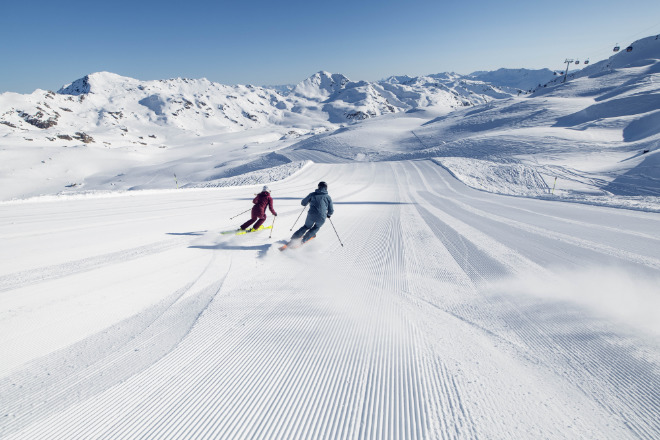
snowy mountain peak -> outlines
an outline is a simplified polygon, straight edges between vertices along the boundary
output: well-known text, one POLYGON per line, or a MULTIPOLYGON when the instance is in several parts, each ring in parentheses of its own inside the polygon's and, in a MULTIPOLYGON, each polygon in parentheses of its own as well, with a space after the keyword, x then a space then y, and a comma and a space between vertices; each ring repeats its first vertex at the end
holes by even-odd
POLYGON ((293 89, 292 93, 310 99, 316 99, 323 100, 345 87, 350 81, 347 77, 341 74, 334 74, 324 71, 320 71, 301 82, 293 89))
POLYGON ((390 84, 408 84, 414 81, 417 78, 406 75, 401 75, 399 76, 391 76, 383 80, 382 82, 390 84))
POLYGON ((67 85, 61 87, 58 91, 59 94, 75 95, 88 94, 91 90, 91 86, 89 81, 90 77, 86 76, 67 85))
POLYGON ((67 95, 79 95, 93 93, 99 93, 103 91, 110 91, 119 87, 125 87, 129 83, 133 84, 137 82, 137 80, 109 72, 98 72, 87 75, 86 76, 60 88, 57 93, 67 95))

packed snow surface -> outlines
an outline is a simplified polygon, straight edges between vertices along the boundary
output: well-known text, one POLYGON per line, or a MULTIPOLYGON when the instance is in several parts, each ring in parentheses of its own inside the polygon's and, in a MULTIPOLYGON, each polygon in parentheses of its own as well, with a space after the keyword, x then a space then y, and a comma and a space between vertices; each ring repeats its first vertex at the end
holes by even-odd
POLYGON ((650 37, 633 43, 634 49, 527 91, 545 72, 505 71, 389 78, 372 84, 321 71, 290 89, 219 85, 205 80, 140 81, 108 73, 95 73, 53 92, 0 96, 0 439, 132 439, 143 438, 384 439, 660 439, 660 40, 650 37), (313 240, 299 249, 277 250, 305 220, 300 200, 321 182, 327 181, 336 211, 313 240), (248 218, 253 199, 265 183, 271 188, 277 214, 265 220, 270 229, 239 236, 230 233, 248 218))
POLYGON ((2 437, 7 439, 120 438, 654 438, 660 434, 658 323, 660 268, 660 214, 495 195, 465 187, 434 161, 415 161, 309 165, 287 180, 270 184, 279 216, 266 221, 274 230, 240 236, 219 234, 242 223, 248 214, 229 220, 249 207, 257 187, 176 190, 10 204, 3 207, 0 286, 2 437), (279 251, 303 208, 298 202, 322 180, 329 182, 336 213, 313 241, 298 250, 279 251))

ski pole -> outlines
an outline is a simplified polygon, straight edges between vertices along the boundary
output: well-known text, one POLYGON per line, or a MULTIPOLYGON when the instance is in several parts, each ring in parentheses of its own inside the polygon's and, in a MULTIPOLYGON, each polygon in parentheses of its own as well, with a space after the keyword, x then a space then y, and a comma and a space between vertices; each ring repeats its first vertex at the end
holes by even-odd
POLYGON ((291 228, 290 230, 291 232, 300 218, 302 214, 305 210, 307 206, 303 206, 305 207, 303 209, 294 223, 291 228))
POLYGON ((269 237, 270 238, 272 238, 272 233, 274 228, 274 224, 276 219, 276 216, 273 216, 273 222, 271 227, 271 231, 269 237))
POLYGON ((230 220, 243 214, 251 210, 253 208, 251 208, 247 210, 242 212, 241 213, 236 215, 232 217, 230 217, 230 220))
POLYGON ((335 228, 333 223, 330 217, 328 217, 328 220, 330 220, 330 222, 333 228, 334 229, 340 243, 342 247, 344 246, 337 232, 336 228, 335 228))

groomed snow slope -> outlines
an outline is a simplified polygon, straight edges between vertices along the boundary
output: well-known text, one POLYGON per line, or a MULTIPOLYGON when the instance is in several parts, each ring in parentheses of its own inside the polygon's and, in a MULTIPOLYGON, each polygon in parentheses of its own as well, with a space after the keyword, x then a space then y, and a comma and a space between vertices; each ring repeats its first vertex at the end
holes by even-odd
POLYGON ((433 161, 414 161, 309 165, 287 180, 271 184, 278 216, 273 231, 238 237, 218 234, 243 222, 243 216, 228 220, 248 207, 257 187, 138 192, 109 196, 3 203, 0 219, 0 409, 0 435, 3 439, 274 438, 472 438, 517 439, 544 438, 652 439, 660 437, 658 291, 660 276, 660 214, 494 195, 468 188, 433 161), (321 180, 328 180, 337 211, 312 242, 297 251, 277 251, 301 211, 299 200, 321 180))

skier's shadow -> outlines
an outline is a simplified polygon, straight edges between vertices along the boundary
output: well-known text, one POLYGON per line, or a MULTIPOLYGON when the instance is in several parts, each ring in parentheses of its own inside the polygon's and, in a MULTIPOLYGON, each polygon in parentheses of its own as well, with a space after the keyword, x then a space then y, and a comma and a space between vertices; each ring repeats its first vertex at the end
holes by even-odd
POLYGON ((231 245, 224 243, 220 243, 213 245, 195 245, 189 246, 189 248, 196 249, 219 250, 255 250, 259 251, 257 258, 261 258, 265 257, 272 244, 267 244, 252 246, 241 246, 231 245))
MULTIPOLYGON (((295 197, 277 196, 273 197, 275 201, 280 200, 293 200, 300 201, 305 196, 295 197)), ((252 198, 235 198, 231 200, 246 201, 250 201, 254 199, 252 198)))
POLYGON ((332 204, 339 205, 404 205, 415 204, 417 203, 401 202, 379 201, 352 201, 344 202, 340 201, 336 201, 332 204))

